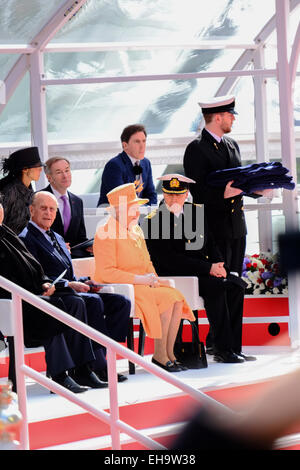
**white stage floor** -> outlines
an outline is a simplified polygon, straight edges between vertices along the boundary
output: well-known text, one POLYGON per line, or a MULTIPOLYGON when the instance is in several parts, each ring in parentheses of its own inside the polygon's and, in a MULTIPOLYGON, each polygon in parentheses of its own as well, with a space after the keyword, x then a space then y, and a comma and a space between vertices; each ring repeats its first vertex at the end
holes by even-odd
MULTIPOLYGON (((194 388, 204 391, 250 384, 266 380, 292 371, 300 366, 300 350, 293 350, 289 347, 245 347, 243 352, 257 357, 256 361, 237 364, 222 364, 214 362, 212 356, 208 356, 208 368, 206 369, 184 371, 174 374, 178 378, 194 388)), ((141 403, 173 396, 183 395, 181 391, 175 387, 154 376, 137 366, 136 375, 128 375, 128 381, 118 384, 118 394, 120 406, 141 403)), ((28 414, 29 422, 35 422, 65 416, 69 416, 86 412, 76 405, 57 395, 51 394, 48 390, 31 380, 27 378, 28 414)), ((91 390, 79 395, 81 399, 102 409, 109 409, 109 393, 107 388, 98 390, 91 390)), ((124 360, 118 360, 118 371, 123 373, 128 374, 128 362, 124 360)), ((146 360, 151 361, 151 356, 144 356, 146 360)))

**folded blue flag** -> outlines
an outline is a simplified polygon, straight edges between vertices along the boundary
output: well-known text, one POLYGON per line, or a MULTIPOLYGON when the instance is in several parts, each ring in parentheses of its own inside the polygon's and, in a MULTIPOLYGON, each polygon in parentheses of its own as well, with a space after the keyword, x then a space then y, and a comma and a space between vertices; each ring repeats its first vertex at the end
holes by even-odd
POLYGON ((228 182, 234 180, 232 186, 241 189, 245 194, 268 189, 282 188, 292 190, 295 188, 295 184, 292 180, 292 176, 286 174, 290 171, 279 162, 264 162, 262 163, 256 163, 244 166, 215 171, 209 174, 207 180, 208 184, 212 186, 225 187, 228 182))

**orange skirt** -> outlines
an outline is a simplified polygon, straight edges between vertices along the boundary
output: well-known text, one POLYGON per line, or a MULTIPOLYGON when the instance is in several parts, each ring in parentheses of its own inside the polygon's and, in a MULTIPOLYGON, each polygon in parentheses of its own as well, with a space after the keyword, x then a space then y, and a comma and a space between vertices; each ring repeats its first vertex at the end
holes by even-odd
POLYGON ((141 319, 143 326, 148 337, 160 339, 162 335, 160 315, 174 305, 174 303, 183 301, 182 318, 194 321, 195 319, 194 315, 182 293, 175 288, 165 286, 161 287, 151 288, 150 286, 140 285, 134 285, 135 299, 135 315, 141 319))

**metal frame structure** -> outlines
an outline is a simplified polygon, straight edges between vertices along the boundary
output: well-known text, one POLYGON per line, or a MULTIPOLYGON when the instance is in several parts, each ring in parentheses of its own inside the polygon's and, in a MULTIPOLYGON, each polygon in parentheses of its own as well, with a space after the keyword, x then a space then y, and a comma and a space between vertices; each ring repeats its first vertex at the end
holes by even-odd
MULTIPOLYGON (((293 95, 300 52, 300 24, 296 32, 290 55, 288 47, 289 15, 300 7, 300 0, 275 0, 275 13, 250 44, 228 43, 217 41, 191 43, 123 43, 49 44, 52 38, 88 0, 66 0, 53 16, 33 39, 30 44, 0 45, 0 53, 22 54, 5 78, 7 102, 28 70, 30 74, 31 132, 32 145, 38 145, 43 161, 48 158, 49 147, 47 135, 46 88, 50 86, 75 84, 84 85, 96 83, 131 82, 173 80, 184 80, 220 77, 225 79, 216 92, 219 96, 230 92, 240 77, 252 77, 254 84, 254 101, 256 126, 255 135, 255 148, 257 161, 261 162, 269 159, 269 146, 266 104, 266 80, 269 76, 278 79, 280 107, 280 139, 282 161, 290 170, 295 182, 297 182, 295 147, 295 134, 293 122, 293 95), (54 80, 45 78, 43 59, 44 53, 135 50, 171 48, 194 49, 218 49, 224 48, 244 50, 230 71, 209 72, 99 77, 54 80), (265 49, 267 40, 275 30, 277 35, 277 49, 278 61, 275 69, 265 69, 265 49)), ((297 289, 298 279, 293 277, 289 281, 291 324, 290 332, 292 344, 300 345, 300 288, 297 289)), ((272 204, 269 211, 258 210, 259 237, 261 252, 272 248, 272 204)), ((298 228, 298 199, 295 192, 285 191, 282 207, 286 222, 286 228, 298 228)), ((112 149, 118 144, 114 143, 90 143, 91 152, 103 148, 112 149)), ((185 139, 168 139, 168 144, 181 149, 190 140, 190 136, 185 139)), ((162 160, 162 153, 155 159, 155 145, 159 150, 164 144, 164 139, 154 139, 154 156, 149 158, 155 163, 162 160)), ((86 144, 66 144, 60 146, 61 150, 87 148, 86 144)), ((76 167, 97 167, 96 163, 81 160, 76 167)), ((0 104, 0 114, 6 105, 0 104)), ((41 180, 39 184, 44 187, 45 181, 41 180)))

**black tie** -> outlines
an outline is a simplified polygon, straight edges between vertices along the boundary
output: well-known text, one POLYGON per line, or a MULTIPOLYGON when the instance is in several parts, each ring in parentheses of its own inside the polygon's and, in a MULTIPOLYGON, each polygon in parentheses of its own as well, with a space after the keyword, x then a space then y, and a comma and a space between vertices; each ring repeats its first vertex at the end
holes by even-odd
POLYGON ((219 145, 220 150, 226 157, 227 164, 227 168, 230 168, 231 166, 230 154, 229 153, 228 148, 223 139, 221 139, 221 140, 218 145, 219 145))
POLYGON ((142 169, 139 164, 139 162, 136 162, 133 167, 134 174, 138 177, 135 179, 140 179, 140 174, 142 173, 142 169))
POLYGON ((54 233, 50 230, 47 230, 46 233, 51 239, 54 247, 60 254, 62 251, 62 250, 56 238, 54 233))

